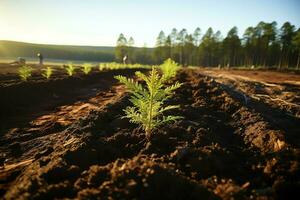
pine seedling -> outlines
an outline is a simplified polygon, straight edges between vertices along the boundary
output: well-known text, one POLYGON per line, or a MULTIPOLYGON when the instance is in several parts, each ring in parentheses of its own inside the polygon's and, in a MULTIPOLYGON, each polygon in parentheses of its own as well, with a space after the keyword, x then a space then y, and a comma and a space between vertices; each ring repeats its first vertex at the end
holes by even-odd
POLYGON ((124 118, 129 118, 131 123, 139 124, 144 129, 146 134, 146 138, 149 139, 153 130, 158 127, 167 123, 175 121, 182 118, 182 116, 164 115, 165 111, 179 108, 179 105, 165 105, 165 101, 171 97, 174 91, 183 84, 177 82, 170 86, 165 87, 164 83, 164 79, 160 76, 157 70, 153 66, 152 70, 148 76, 140 72, 136 73, 137 77, 146 82, 146 86, 142 85, 133 79, 122 76, 116 76, 115 78, 125 85, 131 94, 130 100, 134 106, 129 106, 124 110, 126 115, 125 114, 124 118))
POLYGON ((92 65, 89 63, 84 63, 82 67, 82 70, 84 74, 88 75, 90 73, 92 69, 92 65))
POLYGON ((42 75, 44 77, 47 79, 49 79, 51 76, 53 72, 53 69, 51 67, 47 67, 47 68, 43 70, 42 75))
POLYGON ((100 63, 99 66, 99 71, 102 71, 106 69, 107 68, 106 65, 108 64, 104 63, 100 63))
POLYGON ((74 68, 73 64, 69 63, 71 64, 68 64, 66 68, 65 68, 67 73, 69 76, 73 76, 75 70, 75 66, 74 68))
POLYGON ((29 80, 27 79, 32 76, 32 68, 29 66, 23 66, 19 68, 18 73, 19 71, 19 75, 21 79, 21 80, 25 81, 29 80))
POLYGON ((167 81, 174 77, 175 77, 177 72, 180 67, 176 62, 169 58, 170 59, 165 60, 163 64, 158 67, 162 70, 163 76, 162 78, 166 80, 167 81))

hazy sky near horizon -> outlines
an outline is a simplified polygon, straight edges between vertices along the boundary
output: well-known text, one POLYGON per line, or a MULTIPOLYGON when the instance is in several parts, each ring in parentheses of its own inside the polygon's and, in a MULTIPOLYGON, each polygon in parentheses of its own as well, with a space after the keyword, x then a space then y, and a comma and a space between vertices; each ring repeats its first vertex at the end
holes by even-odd
POLYGON ((228 30, 234 26, 238 27, 240 36, 248 26, 254 26, 260 21, 270 22, 277 21, 279 29, 284 22, 289 21, 298 28, 300 27, 300 1, 296 0, 180 0, 81 0, 0 0, 0 40, 12 40, 36 43, 53 44, 62 44, 104 46, 115 46, 118 35, 122 32, 128 39, 131 35, 134 38, 136 46, 143 46, 145 42, 150 47, 155 45, 155 41, 158 34, 162 29, 168 35, 173 27, 179 30, 185 28, 191 33, 199 26, 203 35, 210 26, 214 31, 221 30, 223 38, 227 34, 228 30))

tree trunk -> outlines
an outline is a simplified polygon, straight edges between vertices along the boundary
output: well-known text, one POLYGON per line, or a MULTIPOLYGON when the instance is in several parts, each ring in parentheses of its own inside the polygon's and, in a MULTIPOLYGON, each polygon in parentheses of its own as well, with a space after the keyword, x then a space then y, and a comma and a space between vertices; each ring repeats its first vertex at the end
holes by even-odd
POLYGON ((297 66, 296 67, 298 71, 299 69, 300 57, 300 53, 299 51, 297 62, 297 66))
POLYGON ((182 56, 183 58, 182 53, 182 49, 180 47, 180 64, 183 65, 182 60, 182 56))
POLYGON ((233 66, 236 66, 236 52, 234 50, 233 62, 233 66))
POLYGON ((288 50, 286 57, 286 68, 289 68, 289 52, 288 50))
POLYGON ((282 66, 282 59, 284 55, 283 54, 283 50, 281 50, 279 62, 278 69, 280 70, 282 66))

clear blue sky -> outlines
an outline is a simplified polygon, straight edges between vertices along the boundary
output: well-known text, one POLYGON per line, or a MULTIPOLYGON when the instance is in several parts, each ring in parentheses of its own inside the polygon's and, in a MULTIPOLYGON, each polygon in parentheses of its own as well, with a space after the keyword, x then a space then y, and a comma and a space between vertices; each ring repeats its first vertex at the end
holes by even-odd
POLYGON ((180 0, 0 0, 0 40, 13 40, 37 43, 58 44, 93 45, 101 45, 114 46, 117 38, 120 33, 124 33, 127 37, 132 36, 135 40, 136 46, 141 46, 145 43, 149 46, 154 46, 156 38, 160 30, 164 30, 168 34, 174 26, 178 29, 186 28, 189 32, 193 32, 196 27, 200 27, 203 33, 211 26, 215 31, 219 29, 224 37, 232 26, 238 26, 240 36, 248 26, 254 26, 260 21, 270 22, 276 20, 279 28, 285 21, 289 21, 297 27, 300 27, 300 1, 296 0, 180 0))

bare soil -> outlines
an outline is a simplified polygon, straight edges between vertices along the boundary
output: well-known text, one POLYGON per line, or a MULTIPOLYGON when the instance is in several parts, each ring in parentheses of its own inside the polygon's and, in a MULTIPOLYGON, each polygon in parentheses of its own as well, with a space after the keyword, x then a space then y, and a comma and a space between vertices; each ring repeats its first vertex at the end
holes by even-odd
MULTIPOLYGON (((1 87, 1 130, 0 143, 1 161, 4 165, 0 170, 0 197, 5 199, 164 199, 293 199, 299 195, 300 189, 300 134, 300 115, 299 100, 300 86, 296 83, 286 83, 290 75, 273 72, 283 79, 274 81, 266 75, 256 77, 240 71, 230 72, 213 70, 185 69, 180 71, 175 79, 184 84, 168 103, 173 104, 180 104, 180 109, 176 111, 176 115, 182 115, 184 119, 156 130, 149 142, 145 138, 144 132, 138 127, 121 118, 124 108, 130 104, 125 88, 117 83, 112 77, 117 74, 133 76, 134 70, 122 70, 99 73, 71 78, 60 78, 50 81, 37 81, 11 84, 1 87)), ((299 81, 299 75, 294 75, 293 82, 299 81)))

